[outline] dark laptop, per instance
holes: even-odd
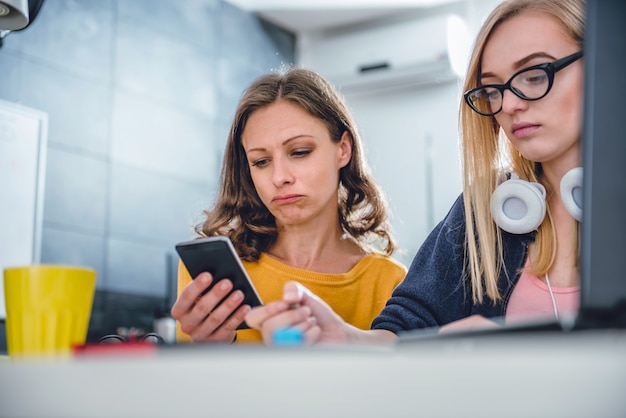
[[[566,331],[618,328],[626,328],[626,182],[624,178],[626,173],[626,75],[626,24],[626,2],[615,2],[600,0],[588,0],[585,34],[585,101],[583,135],[583,217],[581,229],[580,306],[577,318],[559,322],[554,320],[528,322],[480,331],[467,331],[437,334],[435,330],[418,330],[400,334],[398,341],[400,345],[434,337],[441,338],[511,332]]]

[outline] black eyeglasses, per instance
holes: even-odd
[[[117,334],[110,334],[102,337],[98,340],[98,344],[120,344],[125,343],[130,341]],[[158,344],[165,344],[165,340],[158,333],[150,332],[135,340],[139,342],[144,342]]]
[[[466,102],[473,110],[482,115],[487,116],[492,116],[502,111],[504,90],[508,89],[518,97],[524,100],[531,101],[538,100],[546,96],[552,87],[555,73],[579,59],[583,56],[583,51],[580,51],[553,62],[536,65],[521,70],[516,73],[504,84],[492,84],[479,86],[464,93],[464,98]]]

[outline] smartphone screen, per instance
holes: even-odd
[[[263,304],[229,238],[225,236],[214,236],[210,237],[178,243],[175,248],[187,270],[194,279],[201,273],[205,271],[211,273],[214,279],[210,286],[202,294],[209,291],[213,285],[226,277],[233,282],[233,291],[240,290],[244,293],[244,299],[242,303],[254,307]],[[245,321],[238,329],[247,328]]]

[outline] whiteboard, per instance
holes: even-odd
[[[35,264],[40,262],[43,205],[48,119],[47,113],[6,101],[0,100],[0,271],[7,267],[21,265]],[[0,275],[0,320],[6,317],[3,279]]]

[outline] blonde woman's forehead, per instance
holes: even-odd
[[[510,76],[510,71],[516,71],[526,66],[535,64],[538,62],[527,62],[528,57],[537,56],[544,61],[556,60],[577,51],[578,47],[574,40],[567,36],[562,24],[554,16],[533,12],[528,12],[509,19],[499,24],[492,32],[484,47],[481,63],[482,73],[492,73],[497,75]]]

